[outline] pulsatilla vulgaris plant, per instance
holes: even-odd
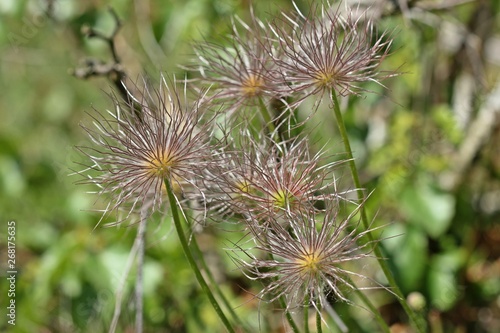
[[[385,288],[396,296],[419,332],[424,332],[419,319],[407,305],[380,251],[365,209],[366,197],[361,185],[343,119],[338,96],[346,98],[362,94],[364,82],[376,82],[391,75],[379,73],[378,68],[389,52],[391,41],[389,34],[374,29],[374,23],[365,17],[355,18],[328,4],[311,4],[310,14],[304,15],[298,10],[265,23],[252,14],[252,23],[232,24],[228,46],[202,42],[196,46],[196,65],[188,67],[199,71],[201,78],[186,83],[203,84],[192,88],[199,92],[211,85],[211,90],[192,101],[180,97],[174,81],[171,88],[163,78],[159,89],[146,88],[130,94],[128,103],[117,102],[110,118],[94,115],[95,129],[86,128],[96,147],[80,148],[91,160],[90,168],[99,174],[87,180],[99,186],[99,193],[110,198],[106,212],[124,209],[128,218],[139,210],[143,229],[146,211],[170,212],[183,249],[197,279],[227,330],[255,331],[255,326],[240,319],[214,281],[197,244],[196,234],[188,240],[183,229],[181,215],[189,222],[189,200],[206,209],[202,217],[221,223],[240,224],[241,238],[252,243],[236,243],[232,253],[244,254],[235,259],[246,276],[263,283],[264,287],[255,293],[260,299],[279,303],[285,314],[289,327],[294,333],[309,332],[309,306],[316,310],[316,332],[321,332],[326,322],[325,313],[332,313],[332,300],[352,303],[351,292],[363,302],[361,306],[374,315],[382,331],[389,332],[389,328],[373,303],[362,291],[368,288],[357,285],[360,280],[368,281],[372,288]],[[300,126],[284,128],[286,124],[297,124],[296,109],[303,107],[304,98],[314,98],[314,112],[326,92],[330,95],[330,103],[345,149],[344,158],[332,163],[325,162],[324,152],[312,153],[306,133]],[[388,286],[383,286],[359,268],[358,261],[376,258],[388,282]],[[340,189],[336,169],[343,164],[349,165],[354,190]],[[302,328],[294,314],[303,311]],[[221,128],[220,118],[228,120],[229,128]],[[142,331],[142,319],[138,317],[137,333]],[[313,111],[307,117],[315,116]]]
[[[270,26],[278,45],[279,52],[270,53],[279,55],[273,57],[275,65],[273,73],[278,86],[284,88],[283,95],[302,96],[297,99],[296,103],[311,95],[321,95],[333,91],[339,95],[346,96],[359,93],[360,89],[359,84],[368,81],[377,82],[386,75],[381,75],[377,70],[381,62],[388,53],[392,40],[384,33],[378,35],[369,17],[361,16],[355,19],[347,11],[347,16],[341,14],[339,7],[320,5],[311,7],[310,13],[307,17],[299,11],[291,15],[283,14],[284,18],[275,20]]]
[[[200,170],[207,167],[212,159],[211,127],[203,122],[205,110],[201,100],[202,99],[186,104],[177,90],[168,86],[166,79],[162,78],[160,88],[152,88],[144,81],[144,87],[126,102],[121,102],[116,99],[114,112],[109,112],[111,120],[99,114],[93,115],[94,128],[85,127],[96,147],[79,147],[93,161],[89,168],[97,171],[98,175],[87,180],[100,188],[99,194],[108,197],[109,203],[105,211],[125,210],[127,218],[133,211],[144,209],[159,210],[165,201],[166,194],[164,181],[168,180],[174,189],[180,193],[187,191],[197,191],[196,184],[197,177],[202,174]]]
[[[252,217],[264,222],[269,218],[275,218],[298,210],[307,211],[319,210],[325,202],[334,198],[346,197],[346,193],[340,193],[337,188],[334,171],[343,161],[328,163],[321,163],[325,160],[322,152],[312,155],[310,152],[308,139],[300,139],[278,142],[262,135],[256,138],[246,131],[240,134],[238,145],[231,144],[224,147],[224,152],[220,155],[221,164],[216,165],[212,173],[213,180],[211,186],[216,194],[215,199],[217,203],[216,207],[224,206],[231,212],[247,218]]]
[[[181,97],[173,82],[171,88],[163,76],[159,88],[155,89],[146,84],[143,89],[136,89],[135,94],[130,93],[128,101],[124,103],[115,100],[115,112],[109,112],[111,119],[98,114],[93,117],[96,130],[85,127],[96,147],[79,147],[89,157],[92,163],[89,167],[99,174],[94,177],[89,177],[87,181],[96,184],[100,189],[99,194],[108,197],[109,202],[103,216],[112,211],[125,210],[127,219],[134,213],[140,213],[139,231],[136,240],[138,251],[139,272],[136,287],[137,296],[136,303],[137,310],[136,331],[142,333],[142,266],[144,254],[144,240],[146,221],[151,212],[161,210],[163,204],[168,201],[178,235],[183,248],[199,282],[208,295],[213,305],[229,331],[234,332],[225,316],[220,309],[204,278],[199,271],[189,248],[188,241],[181,225],[178,206],[182,197],[193,191],[200,191],[196,184],[200,183],[199,178],[213,160],[217,145],[210,133],[214,128],[210,121],[204,122],[205,110],[202,103],[203,96],[193,102]],[[118,309],[113,320],[111,332],[115,331]]]
[[[261,106],[273,98],[280,98],[277,83],[270,74],[274,68],[273,54],[276,50],[267,35],[266,25],[260,20],[254,16],[252,10],[252,23],[248,25],[238,18],[232,22],[232,33],[226,39],[229,45],[223,45],[211,43],[197,43],[195,49],[197,56],[195,64],[191,66],[191,70],[201,73],[201,82],[210,87],[212,103],[225,105],[225,113],[229,116],[236,114],[242,115],[248,107]],[[270,116],[266,112],[264,120],[268,120]]]
[[[271,301],[283,296],[286,300],[286,307],[289,311],[293,307],[313,307],[318,311],[328,305],[327,297],[331,297],[337,300],[352,303],[344,294],[344,288],[351,291],[371,288],[367,287],[360,288],[354,285],[351,278],[361,278],[370,281],[374,288],[381,288],[379,284],[358,272],[352,271],[343,267],[345,264],[371,257],[370,242],[359,242],[370,230],[359,231],[355,228],[360,224],[352,221],[360,207],[344,218],[339,217],[340,206],[334,200],[330,200],[324,212],[297,210],[286,215],[287,224],[270,217],[268,223],[264,225],[257,219],[251,218],[248,222],[249,233],[253,238],[257,250],[265,255],[257,256],[246,250],[236,260],[247,273],[249,278],[263,280],[264,288],[258,297],[268,297]]]

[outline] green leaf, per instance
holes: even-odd
[[[164,270],[162,266],[158,262],[152,261],[146,261],[144,268],[144,294],[149,296],[154,295],[155,292],[164,280],[163,281],[164,275]]]
[[[402,290],[406,293],[419,289],[419,285],[423,279],[428,258],[427,247],[427,237],[421,230],[411,225],[394,224],[387,227],[383,236],[387,238],[382,242],[389,253],[390,258],[396,269],[396,276],[398,283]]]
[[[452,308],[458,299],[461,293],[459,289],[456,272],[464,265],[466,258],[466,251],[457,250],[433,256],[427,278],[429,295],[432,306],[442,311],[446,311]]]
[[[116,288],[118,288],[119,284],[118,282],[122,280],[122,275],[124,274],[127,263],[130,253],[130,251],[123,247],[115,247],[111,248],[101,254],[99,258],[103,266],[107,268],[108,272],[107,273],[110,278],[112,285],[113,292],[116,292]],[[131,279],[127,280],[131,285]]]
[[[433,238],[437,238],[447,231],[455,212],[455,198],[451,195],[440,191],[432,186],[432,184],[427,180],[420,179],[403,190],[401,198],[401,208],[403,213],[410,222],[422,228]]]

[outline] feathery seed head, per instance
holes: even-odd
[[[199,99],[188,106],[183,103],[178,91],[167,84],[165,78],[162,78],[160,88],[154,89],[144,82],[144,88],[138,90],[128,103],[115,101],[115,110],[109,119],[99,114],[93,116],[96,129],[84,127],[97,147],[80,147],[81,151],[89,157],[92,162],[88,169],[92,169],[98,172],[98,176],[88,178],[87,182],[96,184],[100,188],[99,195],[109,196],[110,201],[105,213],[120,209],[127,211],[127,216],[138,208],[147,206],[154,210],[160,209],[164,201],[164,181],[169,180],[176,191],[188,192],[196,188],[195,180],[202,174],[200,170],[207,167],[211,153],[211,126],[203,120],[204,110]]]
[[[269,74],[273,66],[273,62],[270,53],[273,49],[268,38],[264,23],[257,19],[252,12],[252,21],[249,25],[237,18],[233,22],[231,35],[226,39],[227,45],[210,43],[206,42],[197,44],[195,50],[199,61],[190,69],[201,73],[203,84],[211,86],[214,93],[211,97],[212,103],[225,105],[227,115],[231,116],[242,111],[245,107],[258,105],[260,99],[274,97],[277,93],[276,84],[273,80],[273,76]]]
[[[252,253],[256,250],[262,251],[263,256],[254,255],[245,250],[240,249],[249,260],[235,259],[251,279],[266,281],[266,285],[259,295],[273,301],[281,296],[285,297],[288,308],[304,305],[308,298],[313,306],[322,305],[329,293],[339,300],[351,303],[344,294],[344,290],[380,288],[384,288],[369,277],[346,267],[346,264],[358,263],[363,259],[372,257],[371,252],[370,241],[362,244],[358,241],[370,231],[349,230],[348,226],[352,226],[352,220],[359,211],[359,207],[350,215],[342,219],[338,217],[340,205],[333,203],[328,206],[324,214],[310,211],[287,213],[288,224],[286,225],[274,218],[270,218],[269,223],[263,224],[255,219],[249,220],[248,227],[256,245],[253,249]],[[360,288],[353,284],[351,278],[361,279],[370,281],[376,286]]]
[[[370,20],[354,19],[350,13],[345,14],[327,4],[312,6],[310,16],[305,16],[297,10],[297,14],[291,17],[284,13],[284,19],[274,22],[272,26],[272,31],[280,43],[280,57],[274,57],[276,81],[281,81],[280,87],[285,87],[289,92],[283,90],[283,94],[302,93],[304,97],[299,102],[309,95],[322,94],[333,89],[340,95],[356,94],[361,90],[358,86],[361,82],[372,81],[377,82],[381,78],[377,69],[389,50],[392,41],[387,38],[387,33],[377,34]]]
[[[340,162],[322,165],[323,157],[321,153],[312,156],[308,149],[308,141],[304,139],[278,143],[270,139],[264,139],[264,143],[258,142],[248,134],[243,134],[242,143],[224,155],[224,162],[214,168],[213,174],[216,190],[219,194],[218,199],[221,203],[225,202],[234,213],[264,217],[283,214],[287,211],[302,210],[315,210],[314,204],[329,197],[335,198],[344,195],[336,190],[336,181],[333,171]]]

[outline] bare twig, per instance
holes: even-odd
[[[74,69],[71,71],[74,76],[78,78],[85,79],[92,77],[107,77],[112,82],[122,96],[126,101],[129,97],[126,87],[124,85],[124,81],[127,76],[119,58],[115,42],[116,37],[122,25],[121,21],[115,11],[109,7],[109,11],[115,21],[115,27],[111,35],[107,36],[101,32],[87,25],[82,26],[82,32],[86,37],[99,39],[104,41],[109,46],[113,61],[109,63],[94,59],[86,59],[82,67]]]
[[[129,254],[125,267],[124,271],[119,282],[115,297],[115,307],[111,325],[108,333],[114,333],[116,330],[119,318],[121,313],[122,301],[126,284],[126,282],[131,270],[140,246],[140,240],[137,235],[133,245],[133,246]]]
[[[137,233],[134,243],[126,263],[125,268],[117,289],[115,299],[115,308],[111,324],[108,333],[115,333],[121,313],[122,301],[127,280],[135,260],[137,264],[137,273],[135,285],[136,320],[136,333],[143,333],[143,274],[145,245],[146,225],[147,212],[149,207],[147,205],[141,209],[141,215]]]
[[[56,21],[55,13],[55,9],[58,0],[45,0],[46,5],[45,12],[48,18],[54,21]]]
[[[136,333],[143,333],[143,279],[144,263],[145,243],[146,225],[147,211],[147,207],[143,207],[141,210],[141,214],[140,223],[138,228],[137,237],[139,243],[138,247],[137,260],[137,274],[135,288],[136,314]]]
[[[115,63],[121,63],[117,53],[115,42],[115,38],[122,26],[122,23],[114,9],[110,7],[109,10],[110,13],[113,17],[115,21],[115,27],[112,33],[109,37],[89,26],[85,24],[82,28],[82,33],[86,36],[90,38],[97,38],[102,40],[107,43],[112,54]]]

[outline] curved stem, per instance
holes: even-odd
[[[334,309],[331,303],[330,303],[325,299],[324,305],[323,305],[325,310],[329,315],[334,322],[340,332],[345,333],[349,332],[349,330],[346,325],[339,316]],[[359,326],[355,327],[358,328]]]
[[[282,295],[279,299],[280,306],[284,309],[285,309],[285,314],[286,318],[294,333],[300,333],[300,331],[298,327],[292,317],[290,313],[287,309],[285,301],[283,296]]]
[[[356,288],[354,288],[354,290],[364,303],[373,314],[383,332],[388,333],[390,333],[390,329],[387,325],[387,324],[382,317],[379,312],[367,296],[360,290]],[[354,283],[350,277],[346,276],[344,277],[349,284],[354,285]]]
[[[300,333],[300,331],[291,314],[288,310],[288,308],[286,304],[285,298],[282,294],[278,299],[279,302],[281,307],[285,312],[285,316],[288,322],[292,329],[293,333]],[[268,256],[270,260],[274,260],[274,255],[270,252],[268,252]],[[269,244],[268,239],[267,241],[267,236],[263,236],[266,238],[266,243]]]
[[[352,151],[340,108],[337,96],[333,88],[331,94],[333,105],[333,109],[339,130],[342,138],[349,162],[350,171],[355,185],[358,199],[361,204],[365,199],[364,193],[362,189],[357,170],[353,157]],[[381,250],[377,247],[371,232],[367,232],[368,239],[373,245],[373,250],[376,256],[382,270],[392,288],[392,290],[397,296],[398,300],[412,321],[419,333],[424,333],[422,321],[408,305],[406,302],[404,297],[396,282],[394,277],[382,255]],[[360,210],[361,218],[365,230],[369,230],[369,224],[364,205],[362,205]]]
[[[310,332],[309,327],[309,310],[310,296],[311,295],[307,294],[305,302],[305,304],[303,312],[304,318],[303,316],[304,324],[304,331],[305,333],[309,333]]]
[[[125,291],[127,279],[129,275],[131,270],[139,248],[140,244],[139,234],[137,234],[128,258],[124,268],[123,273],[116,289],[115,298],[115,307],[113,316],[111,324],[108,333],[115,333],[116,329],[118,325],[118,321],[120,317],[122,305],[122,302]]]
[[[322,325],[321,312],[321,308],[319,304],[318,305],[318,306],[316,314],[316,321],[317,333],[322,333]]]
[[[273,121],[263,100],[260,96],[259,99],[259,109],[269,132],[269,136],[278,142],[279,140],[278,134],[274,125]]]
[[[207,276],[209,281],[213,287],[215,291],[219,296],[222,302],[231,315],[234,321],[242,327],[247,327],[245,325],[234,311],[233,307],[232,307],[220,288],[216,282],[204,259],[204,257],[194,236],[191,243],[196,255],[198,256],[198,260],[201,264],[202,269],[204,270]]]
[[[194,273],[202,289],[207,295],[214,309],[219,317],[222,321],[226,328],[230,333],[235,333],[235,332],[228,320],[222,311],[218,303],[205,280],[198,267],[190,250],[187,239],[184,233],[181,223],[180,219],[176,200],[169,180],[165,179],[164,183],[165,183],[168,196],[172,213],[173,219],[178,236],[183,250]]]

